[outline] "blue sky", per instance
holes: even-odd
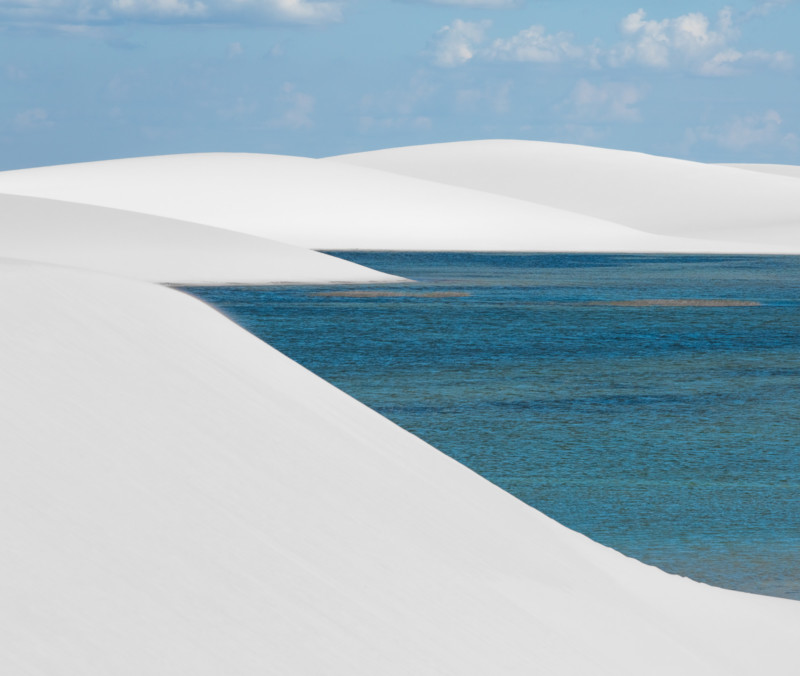
[[[800,163],[800,3],[790,0],[718,2],[579,0],[0,0],[0,169],[130,156],[201,151],[272,152],[316,157],[393,146],[479,138],[516,138],[582,143],[699,160]]]

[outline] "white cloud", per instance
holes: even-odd
[[[341,3],[332,1],[304,0],[250,0],[256,5],[272,6],[272,11],[276,17],[292,21],[311,22],[338,20],[341,15]],[[232,0],[233,4],[237,4],[242,0]]]
[[[471,22],[456,19],[452,23],[441,28],[434,37],[430,49],[434,64],[443,67],[451,67],[464,64],[472,59],[475,55],[477,46],[484,40],[486,30],[490,27],[491,21]]]
[[[553,63],[590,57],[592,49],[577,46],[573,44],[571,35],[566,33],[548,34],[543,26],[535,25],[523,30],[509,38],[497,38],[487,47],[480,46],[485,40],[486,32],[491,25],[491,21],[469,22],[457,19],[451,23],[441,28],[433,39],[431,51],[434,64],[444,67],[450,67],[462,65],[475,58],[491,61],[508,61],[542,63]]]
[[[714,23],[704,14],[697,12],[660,20],[648,19],[645,10],[640,9],[621,20],[620,28],[624,38],[623,42],[608,52],[607,59],[611,66],[620,66],[633,62],[648,67],[663,69],[680,67],[691,70],[703,75],[714,76],[733,75],[745,66],[765,65],[770,67],[783,68],[792,66],[792,56],[785,52],[768,52],[761,50],[741,52],[732,46],[740,34],[730,9],[724,9],[719,12]]]
[[[747,19],[754,17],[766,16],[776,10],[786,6],[793,0],[768,0],[759,3],[745,13],[744,17]]]
[[[524,4],[524,0],[416,0],[416,2],[427,4],[473,8],[501,9],[518,7]]]
[[[636,106],[643,98],[643,91],[634,84],[611,82],[595,85],[582,78],[576,85],[566,103],[572,110],[574,117],[596,121],[620,121],[635,122],[641,119],[640,112]]]
[[[24,130],[30,130],[53,127],[53,123],[49,118],[47,111],[41,108],[34,108],[19,112],[14,119],[14,125],[17,129]]]
[[[227,50],[227,54],[228,58],[236,58],[244,54],[244,48],[240,42],[234,42],[229,44]]]
[[[702,58],[714,50],[724,49],[733,35],[730,11],[725,9],[719,14],[717,30],[710,29],[710,20],[702,13],[691,13],[671,19],[655,20],[647,19],[645,11],[641,9],[623,18],[620,29],[627,39],[619,54],[620,61],[635,60],[644,65],[655,67],[668,67],[677,58]]]
[[[8,22],[31,24],[53,24],[61,28],[65,26],[88,26],[140,21],[145,22],[200,23],[231,22],[266,23],[272,22],[321,23],[341,19],[341,0],[21,0],[0,0],[0,18]]]
[[[295,129],[305,128],[313,126],[312,114],[315,107],[316,101],[314,97],[308,94],[298,91],[293,83],[284,83],[281,94],[278,98],[278,102],[284,107],[283,113],[278,117],[269,121],[268,126]]]
[[[686,133],[686,144],[691,146],[701,142],[710,143],[726,149],[738,151],[754,147],[780,146],[796,149],[800,142],[797,135],[783,130],[783,121],[779,113],[774,110],[769,110],[762,114],[734,118],[726,123],[716,126],[706,126],[689,129]]]
[[[485,52],[485,58],[492,60],[497,60],[542,63],[556,63],[569,60],[579,59],[585,56],[586,50],[573,44],[571,35],[566,33],[548,34],[543,26],[534,25],[509,38],[505,39],[496,39]]]
[[[768,52],[761,50],[754,50],[743,52],[731,48],[719,52],[701,64],[698,70],[703,75],[721,76],[734,75],[743,67],[764,65],[777,69],[787,69],[793,67],[793,56],[785,52]]]
[[[788,52],[759,50],[739,51],[735,45],[740,36],[740,30],[731,9],[720,10],[713,22],[704,13],[694,12],[672,18],[650,19],[642,8],[623,18],[620,24],[623,41],[611,48],[602,48],[597,41],[591,44],[576,44],[572,35],[564,32],[548,33],[544,26],[533,25],[507,38],[496,38],[486,46],[486,33],[491,23],[456,20],[440,29],[433,38],[431,51],[434,64],[446,67],[460,66],[474,60],[522,62],[540,64],[555,64],[569,62],[583,63],[594,69],[605,67],[620,67],[632,64],[655,69],[682,69],[708,76],[733,75],[755,67],[787,69],[793,66],[793,57]]]

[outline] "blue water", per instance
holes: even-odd
[[[800,600],[800,257],[351,253],[337,255],[418,281],[414,284],[385,287],[220,287],[190,290],[278,349],[513,494],[562,523],[620,551],[673,572],[725,587]],[[760,303],[753,307],[625,307],[588,303],[664,298],[681,299],[732,299]],[[461,296],[350,297],[319,294],[357,289],[417,294],[450,292]]]

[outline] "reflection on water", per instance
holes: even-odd
[[[800,599],[800,257],[439,254],[358,252],[338,255],[372,267],[418,280],[418,284],[383,287],[243,287],[195,288],[190,291],[220,308],[240,324],[312,370],[553,518],[607,545],[673,572],[722,586]]]

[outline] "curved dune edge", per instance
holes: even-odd
[[[769,174],[796,178],[800,178],[800,166],[794,165],[768,164],[753,164],[742,163],[738,164],[726,164],[720,165],[740,169]]]
[[[195,299],[157,285],[33,264],[1,263],[0,282],[14,293],[0,294],[0,313],[13,330],[0,332],[0,402],[5,418],[0,430],[0,519],[5,545],[0,567],[0,671],[7,673],[151,674],[326,674],[354,676],[431,674],[667,675],[796,674],[800,603],[710,588],[635,562],[553,522],[318,378]]]
[[[5,257],[37,261],[97,271],[149,281],[181,284],[366,283],[398,282],[404,280],[338,258],[264,239],[216,228],[133,212],[39,198],[0,194],[0,254]]]
[[[795,181],[786,176],[736,170],[726,166],[705,164],[632,152],[565,144],[514,140],[484,140],[397,148],[333,157],[325,161],[381,170],[564,209],[664,236],[694,238],[724,242],[749,242],[754,253],[765,244],[784,246],[787,252],[800,253],[800,194]]]
[[[688,237],[683,233],[650,233],[633,227],[543,203],[359,166],[351,166],[348,162],[257,154],[215,153],[136,158],[0,172],[0,192],[104,206],[207,225],[318,250],[404,250],[653,253],[800,253],[800,241],[790,245],[781,239],[758,237],[748,243],[746,226],[743,243],[734,238]],[[483,163],[478,169],[485,173],[492,165]],[[718,168],[737,177],[741,172]]]

